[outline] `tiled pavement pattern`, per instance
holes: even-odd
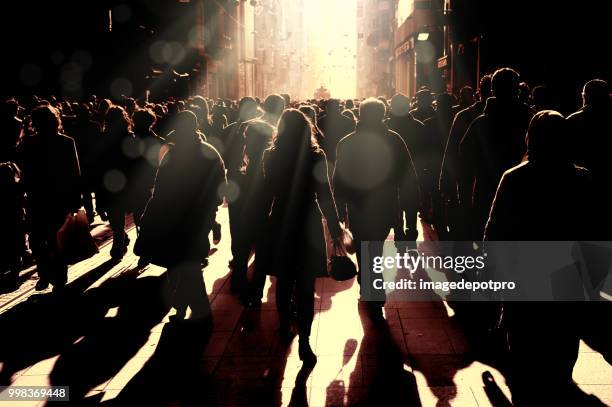
[[[37,276],[31,272],[18,294],[0,295],[0,360],[2,385],[71,385],[71,405],[246,405],[251,406],[294,405],[325,406],[358,405],[457,406],[509,406],[510,393],[493,358],[487,358],[486,344],[467,337],[448,305],[432,302],[388,304],[385,310],[386,328],[373,327],[358,302],[358,284],[353,281],[341,283],[319,278],[316,289],[316,311],[311,341],[319,360],[312,372],[301,370],[296,341],[287,349],[277,341],[277,320],[271,279],[267,281],[264,303],[261,309],[244,309],[229,291],[227,262],[231,258],[226,209],[217,215],[223,226],[223,240],[215,248],[204,274],[214,316],[214,329],[209,338],[198,326],[178,326],[168,323],[168,308],[160,294],[165,271],[153,265],[141,271],[136,270],[137,258],[131,253],[119,264],[108,263],[110,244],[102,247],[100,254],[71,268],[68,299],[59,303],[48,292],[36,293],[31,290]],[[583,343],[573,377],[584,392],[597,396],[602,402],[612,406],[612,367]],[[0,402],[2,406],[41,406],[47,402]],[[482,375],[487,371],[493,376],[494,384],[485,386]],[[109,232],[102,226],[96,230],[97,237]],[[133,244],[136,235],[133,229],[129,234]]]

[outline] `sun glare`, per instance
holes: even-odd
[[[309,0],[303,16],[306,39],[303,78],[302,97],[312,97],[315,90],[321,86],[326,87],[330,92],[332,97],[347,98],[354,98],[356,94],[356,43],[357,39],[356,14],[356,0]]]

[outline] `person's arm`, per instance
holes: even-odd
[[[324,152],[322,151],[317,156],[316,162],[314,164],[316,191],[316,197],[320,208],[323,215],[327,221],[328,227],[332,236],[337,238],[341,236],[342,230],[339,223],[339,219],[335,201],[329,177],[327,160]]]
[[[469,127],[459,144],[458,165],[457,169],[458,171],[459,196],[461,203],[464,207],[470,207],[472,198],[472,189],[476,171],[475,166],[478,131],[480,124],[477,118]]]
[[[501,179],[496,192],[494,200],[492,204],[487,223],[485,228],[483,240],[490,241],[507,240],[508,230],[511,230],[518,225],[513,225],[511,209],[512,208],[511,197],[508,191],[510,188],[510,183],[507,175],[505,173]]]
[[[336,151],[336,160],[332,175],[333,187],[334,194],[340,221],[347,221],[347,210],[346,187],[344,182],[341,176],[339,176],[338,171],[339,165],[341,165],[345,157],[343,153],[341,153],[343,144],[341,141],[337,146]]]
[[[79,161],[75,143],[72,138],[68,138],[68,143],[69,147],[67,150],[66,165],[67,173],[67,177],[66,181],[69,189],[70,196],[68,200],[69,209],[73,212],[77,210],[82,206],[81,183],[81,174]]]
[[[397,136],[398,142],[398,153],[399,172],[399,189],[400,211],[399,217],[403,224],[402,213],[405,215],[405,235],[407,240],[414,240],[418,237],[417,222],[417,215],[418,209],[421,205],[421,199],[418,179],[410,151],[401,137]]]

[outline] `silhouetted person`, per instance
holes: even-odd
[[[153,112],[147,109],[137,109],[133,115],[135,146],[138,155],[130,169],[130,174],[128,186],[130,197],[129,208],[133,215],[135,224],[139,227],[141,216],[150,197],[158,167],[160,150],[165,141],[158,137],[153,130],[156,121],[156,117]]]
[[[17,117],[18,113],[19,105],[16,100],[8,100],[3,102],[0,108],[0,162],[7,162],[15,160],[17,144],[22,133],[23,125],[23,121]]]
[[[601,188],[608,189],[612,178],[612,166],[608,152],[612,146],[612,105],[610,100],[608,83],[598,78],[585,83],[582,94],[583,100],[583,107],[571,115],[567,119],[570,125],[570,130],[572,134],[574,155],[577,164],[591,170],[594,178]]]
[[[328,160],[331,165],[335,162],[336,148],[338,143],[341,139],[355,130],[355,122],[342,114],[342,110],[338,99],[329,99],[325,101],[325,114],[318,119],[317,126],[324,134],[325,140],[324,144],[321,146],[325,152]]]
[[[92,223],[95,215],[93,204],[92,194],[96,188],[96,166],[99,160],[99,151],[101,140],[101,125],[96,121],[92,120],[90,112],[86,105],[80,103],[75,110],[76,115],[73,123],[70,135],[75,141],[80,164],[82,188],[83,203],[89,222]]]
[[[459,159],[461,176],[460,189],[461,201],[466,205],[469,230],[465,240],[482,239],[484,228],[496,189],[503,172],[521,162],[525,152],[524,138],[532,113],[531,109],[518,99],[519,74],[510,68],[503,68],[496,71],[492,78],[493,97],[487,99],[483,114],[473,121],[460,144]]]
[[[22,185],[27,196],[26,207],[29,230],[29,243],[37,264],[37,270],[40,278],[36,286],[39,290],[44,289],[51,283],[54,287],[54,291],[64,286],[67,280],[67,265],[59,255],[57,245],[57,233],[69,213],[74,212],[81,206],[81,196],[79,164],[74,139],[61,134],[61,122],[59,112],[51,106],[40,106],[31,111],[31,124],[34,135],[25,137],[18,147],[18,165],[22,172]]]
[[[480,98],[469,107],[456,114],[451,127],[446,144],[439,182],[439,191],[442,203],[446,206],[446,226],[448,230],[442,230],[442,237],[451,237],[457,240],[461,240],[465,225],[462,221],[464,218],[464,207],[469,205],[469,202],[461,202],[459,198],[460,165],[459,158],[459,149],[460,143],[472,122],[477,117],[483,113],[487,99],[491,96],[491,75],[486,75],[481,78],[479,92]]]
[[[272,147],[264,153],[264,172],[267,186],[273,198],[268,238],[270,242],[270,273],[277,275],[276,303],[280,322],[280,336],[287,341],[290,337],[291,298],[295,286],[297,309],[299,344],[299,358],[309,365],[316,363],[316,358],[310,346],[309,340],[314,312],[314,295],[315,277],[320,276],[327,276],[327,265],[326,248],[322,222],[322,216],[326,219],[331,235],[338,239],[341,233],[337,212],[328,176],[326,155],[316,143],[310,122],[302,113],[294,109],[289,109],[282,114],[278,127],[279,131],[274,140]]]
[[[0,204],[0,246],[3,250],[0,250],[0,293],[14,291],[18,286],[18,278],[21,264],[21,260],[25,245],[24,200],[23,192],[19,183],[20,171],[14,163],[10,162],[0,162],[0,194],[2,197]]]
[[[173,124],[175,129],[172,139],[173,144],[163,157],[158,170],[152,197],[146,208],[142,233],[153,233],[165,242],[163,249],[167,260],[169,277],[176,290],[173,304],[177,310],[176,319],[184,319],[186,307],[191,307],[192,319],[210,322],[210,307],[203,279],[201,262],[208,257],[210,246],[208,236],[214,223],[217,208],[221,201],[219,191],[224,190],[226,182],[223,162],[218,152],[209,144],[202,142],[197,131],[198,127],[196,116],[191,112],[185,111],[177,115]]]
[[[245,135],[246,131],[251,124],[259,123],[256,125],[264,127],[270,126],[275,129],[279,119],[285,107],[285,101],[280,95],[272,94],[267,97],[263,104],[264,115],[258,118],[258,108],[253,99],[249,98],[243,99],[240,107],[241,123],[235,123],[226,128],[227,135],[225,136],[226,144],[226,152],[228,175],[228,179],[232,182],[238,183],[238,179],[242,180],[241,170],[242,168],[245,143]],[[234,256],[241,251],[236,245],[240,240],[233,238],[243,232],[238,228],[239,222],[236,220],[240,218],[238,214],[237,206],[233,206],[235,202],[230,199],[228,205],[230,220],[230,232],[232,236],[232,255]],[[237,277],[232,277],[232,291],[238,293],[242,291],[244,287],[240,282],[241,277],[237,275],[238,280],[233,279]]]
[[[235,251],[233,255],[231,283],[233,289],[240,293],[241,300],[245,305],[256,306],[260,305],[266,276],[264,268],[257,261],[257,255],[255,259],[255,265],[253,279],[250,290],[247,283],[247,276],[248,260],[252,250],[257,250],[263,236],[271,203],[271,197],[268,190],[265,186],[263,172],[263,153],[271,144],[273,135],[276,130],[272,125],[262,121],[255,121],[247,127],[245,134],[245,145],[242,165],[238,174],[234,179],[238,186],[239,196],[232,204],[232,221],[238,223],[235,227],[236,233],[232,235],[232,246]]]
[[[422,88],[416,93],[415,98],[415,108],[412,110],[410,112],[414,118],[422,122],[429,118],[433,116],[434,112],[433,102],[433,98],[430,89],[426,88]]]
[[[361,242],[369,241],[369,258],[382,255],[383,243],[393,227],[398,234],[405,235],[407,240],[415,240],[417,236],[416,223],[416,214],[418,206],[418,183],[408,148],[401,138],[396,132],[389,130],[383,122],[385,115],[385,105],[376,99],[370,98],[360,104],[360,120],[355,131],[341,140],[338,145],[336,166],[334,172],[334,189],[341,215],[354,235],[357,257],[361,261]],[[373,275],[369,269],[367,276],[361,268],[362,300],[368,300],[373,319],[382,319],[382,306],[385,300],[384,293],[369,298]],[[404,229],[404,214],[406,224]]]
[[[322,131],[318,128],[317,123],[317,119],[318,115],[316,109],[310,105],[301,105],[298,110],[306,115],[306,116],[311,122],[315,134],[315,138],[317,142],[320,146],[324,144],[324,135]]]
[[[389,129],[399,134],[407,146],[413,156],[414,152],[421,150],[421,145],[424,135],[424,128],[423,123],[415,119],[410,112],[410,99],[406,96],[402,94],[396,94],[391,99],[389,117],[385,122]],[[416,157],[413,157],[413,161]]]
[[[101,178],[99,188],[96,194],[98,208],[103,208],[107,214],[113,234],[113,244],[111,250],[111,255],[114,260],[120,260],[125,255],[129,241],[125,228],[125,217],[129,210],[132,191],[128,188],[133,165],[139,154],[132,128],[132,123],[125,110],[119,106],[113,106],[108,109],[104,123],[102,138]]]
[[[418,156],[416,167],[419,175],[419,180],[421,184],[421,190],[425,212],[420,215],[428,221],[433,222],[432,215],[437,217],[440,222],[440,197],[437,191],[439,176],[441,170],[445,146],[454,117],[453,106],[455,103],[455,99],[453,95],[446,93],[441,93],[436,98],[436,109],[432,117],[424,121],[425,131],[425,138],[422,144],[420,151],[415,152]]]
[[[537,113],[531,121],[527,137],[527,160],[505,172],[502,177],[494,200],[486,228],[485,239],[493,241],[566,241],[599,239],[598,225],[594,225],[584,219],[584,214],[598,211],[598,201],[597,192],[588,171],[573,164],[569,136],[563,116],[555,111],[548,110]],[[575,302],[505,302],[503,318],[507,331],[511,368],[510,385],[515,405],[582,405],[571,398],[572,370],[578,355],[580,320],[589,318],[590,304]],[[598,330],[603,330],[599,319]]]

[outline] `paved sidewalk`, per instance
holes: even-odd
[[[452,310],[442,302],[403,303],[389,304],[385,310],[387,328],[374,328],[358,303],[358,284],[354,281],[340,283],[327,279],[318,279],[316,289],[316,310],[311,340],[319,361],[312,372],[304,371],[297,355],[297,340],[286,349],[278,341],[273,281],[267,280],[264,303],[260,309],[244,309],[229,291],[227,262],[231,258],[227,211],[223,208],[218,215],[223,227],[223,240],[215,248],[204,274],[214,319],[214,328],[210,337],[197,326],[177,326],[168,323],[171,313],[161,294],[165,271],[152,265],[141,271],[136,269],[137,258],[130,252],[120,264],[109,264],[109,245],[103,247],[98,255],[70,268],[70,292],[67,301],[59,303],[51,294],[28,291],[28,285],[35,284],[35,274],[22,288],[17,300],[7,295],[0,296],[0,337],[11,340],[0,351],[1,378],[14,386],[37,385],[70,385],[72,404],[134,405],[134,399],[147,399],[153,405],[185,405],[185,399],[197,400],[197,405],[290,405],[329,406],[351,405],[508,406],[510,394],[500,367],[482,349],[483,344],[466,337]],[[583,391],[612,406],[612,369],[599,354],[583,344],[573,377]],[[45,402],[0,402],[2,406],[43,406]],[[495,384],[484,387],[483,375],[492,377]],[[136,235],[133,229],[129,234],[133,244]]]

